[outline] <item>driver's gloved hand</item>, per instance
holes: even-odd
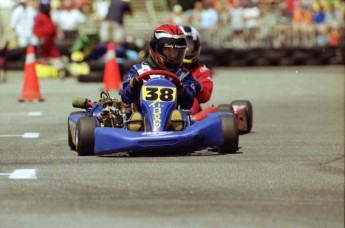
[[[131,89],[140,90],[140,89],[142,85],[142,81],[138,80],[138,79],[137,77],[133,77],[130,81],[130,82],[129,84]]]
[[[177,85],[177,88],[178,96],[180,96],[184,93],[185,89],[185,87],[183,83],[181,83]]]
[[[202,90],[202,86],[201,83],[199,83],[196,79],[195,84],[195,89],[196,93],[198,93]]]

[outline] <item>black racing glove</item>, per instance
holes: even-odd
[[[199,83],[196,79],[195,82],[195,87],[196,93],[199,93],[202,89],[202,87],[201,83]]]
[[[185,89],[185,87],[183,83],[181,82],[180,84],[176,85],[177,87],[178,96],[180,96],[184,93]]]
[[[133,77],[130,81],[130,82],[129,84],[131,89],[140,90],[140,89],[142,85],[142,81],[138,80],[138,79],[137,77]]]

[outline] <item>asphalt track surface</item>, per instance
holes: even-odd
[[[209,151],[201,151],[186,155],[165,155],[162,148],[162,153],[143,156],[130,156],[126,153],[108,156],[80,157],[67,146],[67,115],[74,110],[71,105],[72,97],[98,98],[102,83],[81,84],[74,79],[39,79],[40,91],[45,101],[37,103],[19,102],[23,81],[23,72],[9,72],[8,81],[0,84],[1,109],[0,116],[0,228],[25,227],[256,227],[344,227],[344,66],[293,66],[271,68],[214,68],[215,89],[211,101],[205,105],[227,103],[235,99],[247,99],[252,102],[254,111],[254,123],[252,133],[240,136],[239,153],[222,155]],[[116,91],[111,91],[112,96],[116,97]]]

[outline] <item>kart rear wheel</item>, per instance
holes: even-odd
[[[95,144],[94,129],[96,128],[97,124],[96,120],[94,118],[90,117],[81,117],[78,121],[76,127],[76,131],[75,135],[76,139],[75,138],[76,144],[76,149],[78,153],[79,156],[89,156],[94,155],[94,142]]]
[[[222,124],[222,132],[223,138],[224,140],[223,145],[219,146],[218,149],[220,153],[235,153],[238,149],[239,137],[239,133],[238,128],[234,114],[232,115],[224,115],[220,116]]]
[[[251,102],[247,100],[235,100],[231,102],[232,107],[233,106],[235,105],[240,106],[244,106],[245,112],[246,110],[247,122],[247,131],[243,132],[244,133],[249,133],[251,131],[253,124],[253,110]]]
[[[73,142],[72,136],[71,129],[69,121],[69,117],[67,121],[68,127],[68,144],[71,150],[76,150],[76,147],[74,143]],[[78,112],[73,112],[69,115],[79,114],[82,114],[86,112],[80,111],[76,111]]]

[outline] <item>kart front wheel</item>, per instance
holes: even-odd
[[[73,142],[72,137],[71,129],[69,121],[69,118],[68,120],[68,124],[67,122],[68,126],[68,144],[71,150],[75,150],[76,148]]]
[[[73,138],[72,133],[72,129],[70,125],[70,121],[69,117],[67,122],[68,128],[68,144],[71,150],[76,150],[76,147],[73,141],[72,136]],[[82,111],[78,111],[76,112],[72,112],[70,115],[70,116],[76,114],[82,114],[86,113]]]
[[[230,115],[224,115],[220,116],[222,124],[221,123],[222,129],[222,133],[224,141],[222,145],[218,147],[220,153],[235,153],[238,149],[239,137],[239,133],[238,128],[234,114]]]
[[[75,138],[76,144],[76,149],[78,153],[79,156],[89,156],[94,155],[94,142],[95,144],[94,129],[96,128],[97,124],[96,120],[94,118],[90,117],[81,117],[78,121],[77,123],[75,135],[76,139]]]

